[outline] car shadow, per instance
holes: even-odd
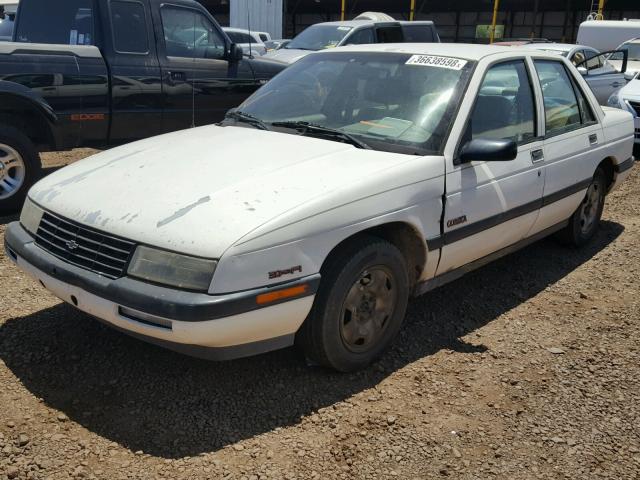
[[[116,332],[63,303],[23,317],[8,319],[0,328],[0,358],[31,393],[87,429],[129,449],[167,458],[174,458],[214,451],[232,443],[299,422],[300,418],[322,407],[333,405],[375,385],[392,373],[412,362],[445,349],[465,354],[486,351],[486,346],[473,344],[462,338],[536,295],[583,264],[615,240],[625,229],[619,223],[603,222],[602,229],[589,245],[581,249],[564,248],[551,240],[543,240],[410,302],[404,328],[390,351],[379,361],[363,372],[351,374],[339,374],[320,368],[307,367],[293,348],[256,357],[221,363],[209,362],[180,355],[136,340]]]

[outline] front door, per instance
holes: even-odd
[[[628,83],[627,82],[623,73],[619,71],[608,61],[606,57],[609,53],[603,54],[599,54],[595,51],[587,49],[585,52],[586,58],[582,66],[587,69],[586,81],[596,97],[600,105],[607,105],[607,101],[610,95]]]
[[[170,131],[222,121],[227,110],[236,106],[256,88],[257,84],[250,66],[246,61],[230,62],[227,57],[228,46],[224,36],[214,23],[204,12],[191,7],[171,4],[162,6],[160,10],[161,35],[164,39],[164,54],[160,55],[160,60],[163,77],[164,108],[163,123],[165,131]]]
[[[539,162],[543,156],[543,142],[538,133],[537,108],[532,81],[531,68],[524,59],[498,63],[489,68],[481,84],[461,143],[474,139],[514,139],[518,144],[518,155],[514,160],[501,162],[474,161],[456,165],[455,159],[447,165],[443,247],[437,274],[441,274],[474,261],[515,243],[527,236],[537,217],[544,184],[543,173]]]

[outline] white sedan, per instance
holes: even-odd
[[[182,352],[219,359],[255,354],[298,343],[312,361],[344,372],[364,368],[386,349],[401,327],[409,297],[431,290],[481,265],[552,233],[574,246],[585,244],[596,234],[606,195],[631,172],[634,128],[630,112],[599,106],[584,80],[567,59],[551,53],[505,47],[450,44],[390,44],[342,48],[306,56],[256,92],[220,124],[159,136],[104,152],[49,175],[31,189],[19,222],[10,224],[5,235],[7,254],[24,270],[61,299],[127,333]]]

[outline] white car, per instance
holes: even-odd
[[[635,138],[636,148],[640,147],[640,72],[638,72],[635,77],[627,85],[611,95],[607,103],[609,106],[628,111],[633,115],[635,126]]]
[[[261,56],[267,53],[267,48],[262,39],[263,32],[255,32],[237,28],[223,27],[223,31],[227,34],[232,42],[235,43],[242,48],[246,55],[257,56]]]
[[[220,124],[159,136],[103,152],[51,174],[31,188],[19,222],[10,223],[5,234],[7,254],[17,265],[61,299],[129,334],[183,352],[213,358],[229,358],[264,352],[298,343],[312,361],[344,372],[364,368],[385,350],[401,327],[409,297],[436,288],[487,262],[552,233],[577,246],[588,242],[597,231],[606,194],[624,180],[632,168],[633,122],[630,113],[599,105],[582,77],[566,58],[550,53],[505,47],[451,44],[398,44],[348,47],[306,56],[262,87]]]

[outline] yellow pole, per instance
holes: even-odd
[[[598,13],[598,19],[603,19],[603,12],[605,1],[606,0],[599,0]]]
[[[345,8],[346,0],[342,0],[341,5],[341,21],[344,21],[345,19]]]
[[[497,15],[499,7],[499,0],[494,0],[494,8],[493,13],[492,24],[490,32],[490,44],[494,42],[495,35],[495,31],[497,20]]]
[[[414,20],[415,8],[415,0],[411,0],[410,13],[409,20],[412,21]]]

